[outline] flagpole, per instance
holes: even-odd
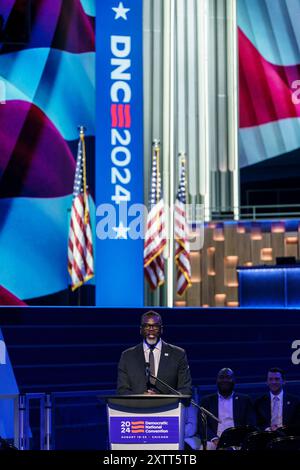
[[[175,175],[175,165],[174,142],[175,118],[175,111],[174,100],[175,96],[174,92],[175,80],[175,35],[175,0],[171,0],[170,11],[170,36],[171,40],[170,45],[170,132],[169,136],[170,140],[169,149],[170,153],[169,182],[169,206],[171,210],[169,212],[170,225],[169,242],[168,276],[168,285],[167,303],[168,307],[173,307],[174,303],[174,271],[175,265],[174,258],[175,254],[174,245],[174,199],[175,191],[174,187]]]
[[[174,94],[174,62],[173,58],[174,48],[174,0],[164,0],[164,58],[163,81],[164,98],[163,107],[163,149],[164,189],[166,205],[167,209],[166,214],[166,220],[168,240],[168,247],[165,251],[165,258],[167,258],[167,284],[166,303],[168,307],[173,307],[174,275],[174,236],[173,232],[174,228],[173,215],[174,183],[174,160],[173,156],[174,118],[173,102]]]
[[[153,148],[152,165],[153,163],[154,154],[156,158],[157,171],[156,192],[156,201],[158,202],[162,194],[161,191],[162,184],[161,180],[160,161],[160,140],[158,139],[154,139],[153,142]],[[155,289],[155,293],[153,295],[154,305],[160,305],[160,293],[161,289],[159,288]]]
[[[83,180],[83,185],[84,205],[84,221],[85,225],[87,223],[86,198],[86,179],[87,181],[86,174],[86,159],[85,144],[84,135],[85,127],[81,125],[77,127],[79,127],[79,137],[81,142],[82,148],[82,160]],[[81,307],[81,302],[82,298],[81,293],[81,286],[78,287],[77,302],[77,306]]]

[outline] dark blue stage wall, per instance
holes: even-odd
[[[122,350],[142,341],[139,333],[140,315],[148,309],[143,308],[127,309],[84,307],[0,307],[0,326],[3,339],[1,343],[1,379],[11,362],[16,380],[21,392],[34,391],[38,392],[60,390],[89,389],[115,389],[117,364]],[[163,315],[165,341],[174,343],[186,349],[191,367],[193,378],[196,385],[214,383],[216,373],[219,367],[227,365],[235,369],[239,380],[243,382],[256,382],[264,380],[267,367],[276,365],[285,369],[290,380],[300,378],[300,368],[292,360],[292,354],[296,358],[295,351],[292,347],[293,342],[300,339],[300,309],[225,308],[189,308],[179,309],[155,308]],[[5,381],[1,380],[1,387],[5,386]],[[61,375],[62,365],[65,369]]]
[[[106,428],[105,408],[98,409],[96,394],[115,391],[118,361],[122,351],[142,340],[139,334],[140,315],[147,309],[138,308],[128,309],[81,307],[76,308],[48,307],[0,307],[0,322],[3,339],[0,344],[0,393],[16,392],[17,388],[22,393],[44,392],[50,393],[53,401],[56,424],[55,448],[104,448]],[[274,366],[281,367],[286,371],[289,389],[295,392],[300,376],[300,309],[225,308],[202,308],[168,309],[156,309],[162,314],[164,325],[163,339],[183,347],[187,352],[194,385],[198,390],[200,396],[214,389],[216,374],[221,367],[231,367],[236,373],[238,386],[254,396],[264,392],[267,369]],[[1,413],[1,432],[6,436],[12,436],[12,415]],[[68,394],[75,391],[96,391],[93,398],[68,398]],[[64,398],[57,398],[57,392],[67,392]],[[34,436],[39,425],[31,424]]]

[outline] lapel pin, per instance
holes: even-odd
[[[290,405],[290,401],[289,402],[288,400],[287,405]]]
[[[165,356],[169,356],[169,354],[168,353],[164,353]]]

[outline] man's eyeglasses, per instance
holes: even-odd
[[[158,330],[160,329],[162,325],[160,324],[149,324],[145,323],[147,324],[142,324],[142,328],[146,330],[151,330],[149,329]]]

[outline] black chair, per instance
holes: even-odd
[[[275,439],[268,443],[267,448],[268,450],[285,451],[300,451],[300,438],[299,436],[295,437],[296,436],[288,436],[284,437],[279,437]]]
[[[281,436],[280,432],[276,431],[257,431],[247,435],[242,445],[241,450],[246,451],[261,451],[266,449],[268,444],[273,440],[278,437],[282,437]]]
[[[224,449],[231,447],[240,448],[243,442],[247,435],[254,432],[258,430],[258,428],[252,425],[239,425],[241,426],[232,427],[225,429],[221,435],[218,443],[217,450]]]
[[[8,440],[4,439],[0,436],[0,451],[16,451],[19,449],[16,447],[11,443]]]
[[[300,425],[286,425],[281,428],[282,433],[286,436],[300,436]]]

